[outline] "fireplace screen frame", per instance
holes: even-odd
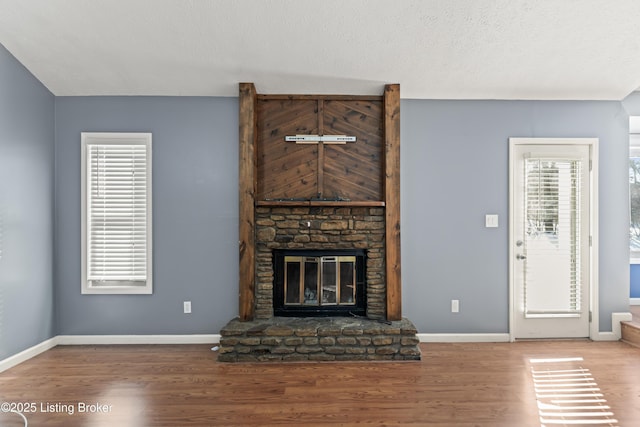
[[[297,316],[302,317],[325,316],[366,316],[366,255],[365,250],[355,249],[337,249],[335,250],[274,250],[273,257],[274,284],[273,289],[273,296],[274,316]],[[341,263],[349,263],[353,261],[354,271],[346,277],[340,277]],[[348,286],[354,286],[354,291],[349,295]],[[335,272],[331,272],[331,266],[335,266]],[[343,278],[347,283],[342,283],[342,291],[340,287]],[[353,300],[349,300],[349,296],[353,296]]]

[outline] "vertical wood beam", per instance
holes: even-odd
[[[401,255],[400,220],[400,84],[385,85],[384,96],[384,114],[385,176],[385,204],[386,272],[387,320],[401,320],[402,316],[401,299]]]
[[[255,200],[257,157],[256,147],[257,141],[257,93],[253,83],[239,83],[239,90],[239,317],[241,321],[253,321],[255,308]]]
[[[318,154],[318,159],[317,190],[317,197],[320,198],[324,197],[324,166],[325,168],[324,143],[320,141],[317,146]],[[318,135],[324,135],[324,103],[323,99],[318,99]]]

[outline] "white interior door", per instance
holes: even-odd
[[[511,217],[510,254],[512,289],[512,338],[556,338],[589,337],[589,310],[591,217],[590,212],[590,155],[591,149],[588,144],[566,144],[541,141],[534,143],[519,143],[512,138],[510,158],[511,164]]]

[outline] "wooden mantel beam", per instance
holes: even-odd
[[[241,321],[253,321],[255,309],[255,201],[256,178],[257,106],[257,93],[253,83],[239,83],[239,90],[239,265],[239,317]]]
[[[401,262],[400,209],[400,84],[390,84],[385,86],[384,95],[384,127],[385,161],[384,169],[385,173],[385,196],[386,246],[387,320],[401,320],[402,316],[401,299]]]

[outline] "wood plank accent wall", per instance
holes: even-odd
[[[325,100],[324,105],[324,134],[343,134],[356,136],[357,142],[343,145],[325,145],[324,182],[324,189],[323,196],[329,198],[346,198],[353,200],[362,201],[366,200],[377,201],[383,200],[383,132],[382,99],[376,100]]]
[[[400,88],[398,84],[385,85],[384,96],[384,128],[385,150],[385,196],[386,244],[387,320],[398,320],[402,319],[401,298],[401,251],[400,228]]]
[[[256,148],[257,134],[256,130],[257,116],[257,93],[253,83],[240,83],[239,88],[239,318],[243,321],[254,320],[255,279],[255,189],[256,177]]]
[[[261,97],[258,101],[257,127],[258,131],[257,164],[257,200],[301,198],[309,199],[317,197],[318,179],[318,145],[301,145],[284,141],[285,135],[308,134],[318,134],[318,101],[313,99],[281,99],[271,100]]]
[[[383,198],[383,128],[382,97],[339,97],[335,99],[325,96],[290,97],[258,95],[258,164],[257,201],[273,201],[327,199],[356,202],[370,201],[381,202]],[[339,135],[356,136],[357,142],[341,145],[317,144],[307,145],[284,141],[285,136],[298,134]]]

